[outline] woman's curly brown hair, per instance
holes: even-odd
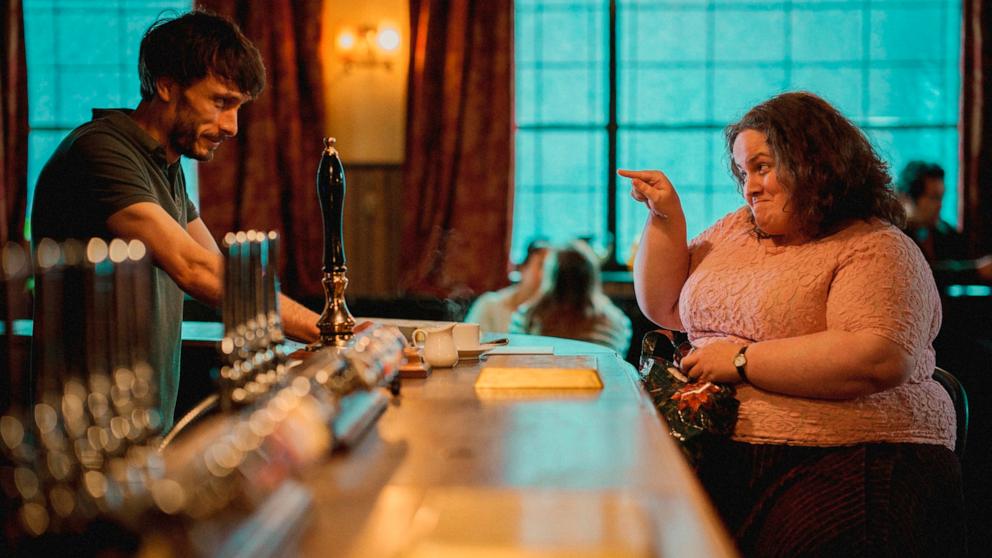
[[[744,178],[733,160],[733,145],[739,134],[745,130],[754,130],[764,133],[775,158],[776,172],[783,186],[790,194],[790,205],[802,234],[811,239],[825,237],[852,220],[876,217],[900,227],[905,221],[905,211],[892,189],[888,166],[876,153],[862,131],[822,98],[807,92],[790,92],[778,95],[752,108],[738,121],[725,128],[726,145],[731,157],[730,166],[740,192],[744,194]]]

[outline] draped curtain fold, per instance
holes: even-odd
[[[986,0],[963,0],[962,93],[960,124],[961,182],[961,210],[964,229],[973,253],[983,254],[992,252],[992,142],[989,134],[992,129],[992,26],[992,9],[983,5]]]
[[[408,90],[406,145],[404,172],[404,214],[401,263],[404,270],[401,287],[408,292],[441,296],[461,296],[495,288],[506,282],[513,199],[513,0],[472,1],[468,0],[410,0],[411,56]]]
[[[27,78],[22,6],[20,0],[8,0],[0,14],[0,32],[3,48],[0,60],[0,188],[0,244],[9,241],[19,241],[23,239],[27,193],[28,135]]]
[[[323,0],[271,0],[262,4],[245,0],[200,0],[199,6],[233,19],[260,51],[265,62],[267,83],[261,96],[240,109],[238,134],[217,151],[214,161],[199,165],[200,189],[200,211],[205,222],[218,238],[229,231],[249,229],[277,230],[283,239],[280,267],[283,289],[297,297],[320,295],[322,224],[315,186],[315,174],[323,147],[325,112],[322,60],[320,54]]]

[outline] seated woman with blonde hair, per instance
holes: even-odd
[[[483,331],[492,332],[507,332],[513,312],[522,305],[537,298],[540,294],[543,278],[544,261],[550,248],[546,240],[539,239],[529,242],[524,260],[518,265],[519,279],[517,283],[496,291],[483,293],[473,303],[469,309],[464,321],[478,323]]]
[[[602,291],[598,263],[592,250],[585,242],[577,241],[565,247],[552,251],[547,260],[548,269],[545,273],[546,284],[542,295],[532,304],[522,306],[511,316],[510,333],[525,333],[574,339],[596,343],[612,348],[622,356],[626,355],[632,333],[630,320]]]

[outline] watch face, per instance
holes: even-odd
[[[740,367],[745,366],[747,362],[746,357],[744,354],[738,354],[734,359],[734,364],[736,367]]]

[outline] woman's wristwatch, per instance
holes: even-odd
[[[746,383],[749,383],[745,368],[747,364],[747,358],[745,354],[749,346],[750,345],[743,345],[739,350],[733,359],[733,363],[742,381]]]

